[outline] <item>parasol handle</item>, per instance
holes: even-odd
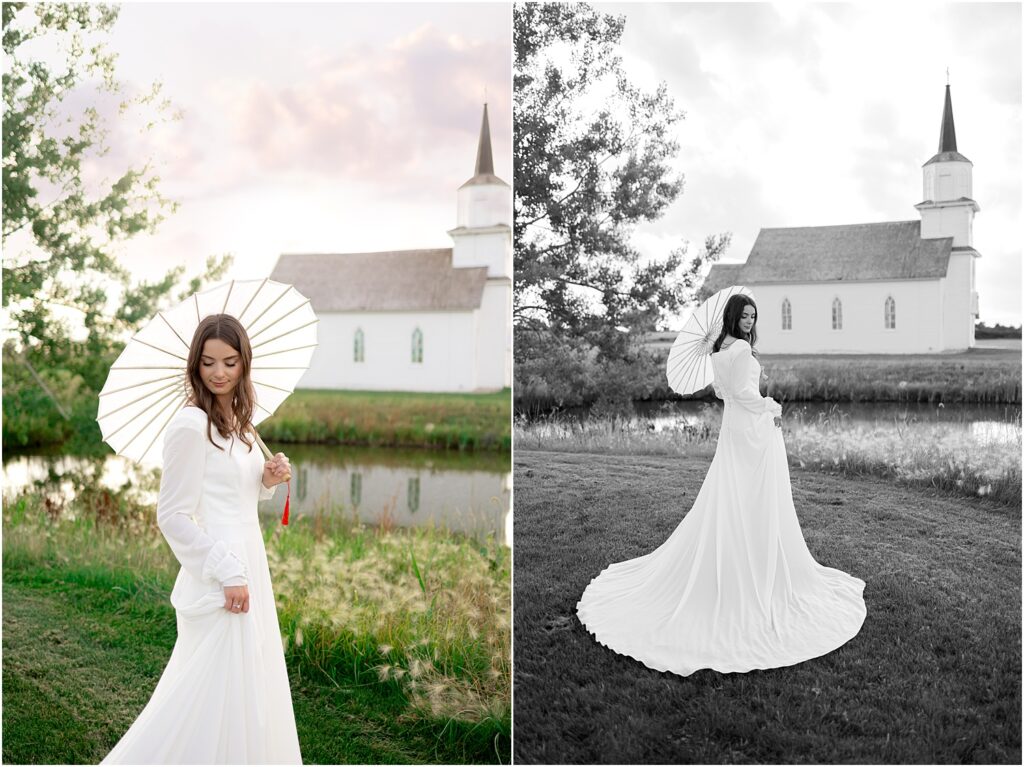
[[[288,484],[288,491],[285,503],[282,519],[282,525],[288,525],[289,518],[290,496],[290,481],[291,477],[290,474],[285,480]],[[251,427],[256,440],[259,446],[267,459],[270,460],[274,457],[260,437],[255,427]]]
[[[252,426],[252,430],[258,445],[261,449],[267,460],[272,460],[274,456],[273,455],[262,440],[255,428]],[[285,481],[289,481],[291,477],[289,475]]]

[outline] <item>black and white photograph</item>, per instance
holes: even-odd
[[[515,3],[513,7],[514,304],[514,760],[521,764],[883,763],[1021,763],[1021,4]]]

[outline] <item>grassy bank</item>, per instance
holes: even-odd
[[[832,405],[810,418],[786,412],[782,427],[791,467],[858,476],[871,475],[918,487],[935,489],[954,496],[980,496],[1005,506],[1019,507],[1022,502],[1021,449],[1021,422],[1006,426],[1017,438],[1009,442],[992,441],[958,423],[906,421],[855,423]],[[520,418],[515,425],[516,449],[632,455],[669,455],[710,460],[714,453],[721,423],[721,405],[707,404],[695,419],[678,419],[672,427],[654,430],[649,422],[643,419],[590,418],[584,421],[569,418],[531,422]]]
[[[976,349],[959,354],[881,355],[763,355],[760,359],[768,380],[767,394],[782,402],[790,401],[967,403],[972,404],[1021,403],[1021,357],[1018,351],[994,349]],[[658,350],[660,378],[656,383],[651,399],[676,399],[663,377],[667,350]]]
[[[418,447],[466,450],[510,451],[511,391],[507,389],[500,392],[473,394],[315,390],[298,390],[291,394],[275,414],[260,425],[259,430],[265,440],[292,443],[324,443],[360,446]],[[101,455],[110,451],[103,444],[95,417],[95,401],[90,412],[75,414],[71,421],[65,421],[47,401],[33,400],[27,403],[4,403],[3,442],[6,448],[58,449],[68,453]]]
[[[394,392],[298,390],[258,429],[265,440],[289,443],[326,443],[375,446],[444,448],[466,450],[509,450],[511,446],[511,393],[507,389],[500,392],[481,394],[446,394]]]
[[[508,763],[510,749],[510,564],[507,550],[492,541],[480,544],[435,530],[381,531],[322,517],[296,519],[287,529],[268,518],[266,537],[303,756],[306,763]],[[4,639],[3,757],[6,763],[96,763],[115,744],[148,700],[174,645],[175,617],[168,600],[178,565],[152,523],[152,510],[134,503],[128,494],[85,493],[62,509],[35,492],[5,502],[3,555]]]
[[[876,479],[830,476],[798,469],[793,472],[794,499],[808,546],[817,560],[865,579],[868,617],[859,635],[834,653],[791,667],[735,675],[702,670],[686,678],[654,671],[595,642],[575,617],[575,604],[588,582],[610,563],[646,554],[664,541],[689,509],[706,473],[710,459],[654,456],[607,456],[529,451],[516,444],[515,760],[519,763],[1021,763],[1020,516],[993,508],[986,499],[954,499]]]
[[[977,348],[960,354],[883,355],[762,355],[760,359],[767,377],[767,394],[782,402],[873,402],[971,404],[1021,404],[1021,355],[1018,349]],[[515,412],[533,416],[562,408],[593,404],[600,395],[614,394],[623,389],[595,386],[592,381],[600,380],[601,371],[595,369],[587,383],[581,382],[567,395],[554,396],[543,381],[526,381],[516,387]],[[665,365],[671,341],[662,345],[649,343],[647,350],[654,360],[636,367],[637,372],[629,382],[629,390],[637,400],[680,400],[667,384]],[[688,398],[711,400],[713,396],[710,386]]]

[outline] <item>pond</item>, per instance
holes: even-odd
[[[939,406],[923,403],[836,403],[792,402],[784,406],[784,417],[788,420],[800,420],[813,423],[825,420],[841,421],[845,424],[871,424],[940,423],[953,431],[964,431],[981,443],[1013,443],[1020,437],[1021,411],[1020,406],[988,405],[959,405]],[[677,427],[680,421],[696,420],[703,407],[703,403],[682,401],[677,403],[638,403],[637,416],[652,421],[655,430]]]
[[[403,527],[432,525],[478,538],[493,535],[508,546],[511,542],[511,459],[508,453],[460,453],[450,451],[380,448],[356,448],[332,445],[270,445],[270,450],[286,452],[293,466],[290,508],[291,517],[320,513],[343,514],[370,525]],[[67,494],[71,483],[60,483],[59,476],[75,470],[90,471],[96,460],[71,456],[22,453],[4,455],[4,494],[9,494],[52,473]],[[115,455],[102,459],[100,482],[110,488],[120,487],[130,479],[137,485],[152,469],[142,469]],[[260,514],[280,516],[286,499],[282,487],[273,499],[259,503]],[[155,503],[155,491],[149,490],[143,497]]]
[[[1021,407],[1017,405],[934,405],[926,403],[858,403],[792,402],[784,405],[784,417],[788,420],[814,423],[827,419],[853,425],[924,423],[940,423],[954,431],[963,431],[981,443],[995,443],[1012,444],[1019,439],[1021,424]],[[678,401],[643,401],[634,403],[636,421],[645,422],[651,431],[680,428],[684,423],[698,426],[705,422],[701,415],[707,407],[721,409],[721,401],[682,400]],[[590,417],[587,408],[572,408],[565,411],[563,417],[573,417],[585,421]]]

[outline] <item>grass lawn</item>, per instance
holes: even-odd
[[[870,477],[844,477],[792,469],[794,498],[807,544],[817,560],[866,580],[867,619],[859,635],[834,653],[791,667],[735,675],[703,670],[687,677],[653,671],[596,643],[576,619],[575,604],[588,582],[610,563],[646,554],[664,541],[690,507],[705,476],[711,458],[557,453],[516,449],[514,759],[519,763],[1021,763],[1021,515],[981,499],[955,498]]]
[[[312,390],[300,389],[293,393],[274,415],[260,425],[259,430],[265,441],[345,444],[379,446],[503,450],[511,449],[511,390],[478,394]]]
[[[76,574],[26,572],[5,567],[3,590],[4,763],[33,764],[97,764],[124,733],[147,702],[170,655],[175,637],[174,613],[164,594],[147,593],[146,588],[133,592],[130,577],[120,591],[75,584]],[[304,764],[364,763],[373,764],[436,762],[457,763],[473,759],[456,737],[446,738],[439,727],[430,728],[405,715],[406,703],[400,695],[382,696],[380,687],[329,686],[297,669],[291,673],[293,703]]]
[[[285,530],[274,517],[265,530],[302,754],[305,764],[508,763],[510,756],[510,563],[506,550],[490,541],[484,544],[437,530],[381,530],[320,520],[297,519]],[[3,587],[3,763],[96,764],[122,736],[146,704],[170,656],[176,635],[175,614],[168,597],[179,567],[152,522],[151,510],[119,495],[113,505],[102,491],[80,494],[68,508],[59,511],[37,492],[6,500],[4,512]]]

